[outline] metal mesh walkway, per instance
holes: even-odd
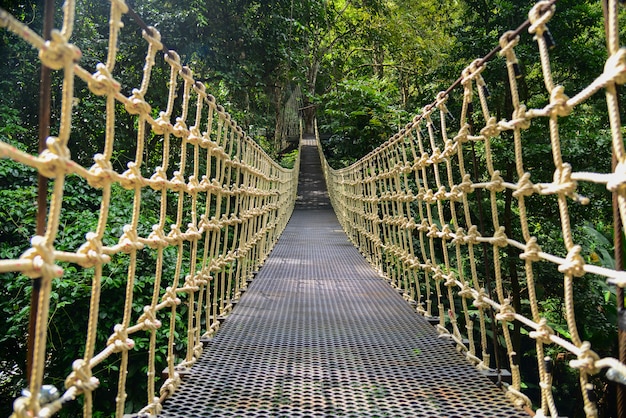
[[[347,239],[328,203],[327,197],[316,173],[316,148],[305,143],[302,153],[301,197],[290,222],[268,260],[174,396],[164,403],[163,417],[431,417],[500,417],[504,418],[527,417],[507,400],[499,389],[465,360],[449,342],[438,338],[432,326],[412,309],[392,287],[379,277]]]

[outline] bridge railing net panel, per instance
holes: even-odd
[[[159,32],[152,27],[142,32],[146,44],[145,61],[139,87],[124,86],[115,78],[123,15],[129,11],[123,0],[113,0],[110,7],[110,28],[106,61],[89,70],[80,66],[80,40],[70,43],[75,16],[75,1],[66,1],[63,10],[63,26],[47,41],[0,8],[0,25],[37,49],[42,63],[61,74],[59,133],[47,139],[47,149],[38,155],[31,155],[5,142],[0,142],[0,155],[37,169],[40,174],[52,180],[45,235],[32,237],[30,248],[18,259],[0,260],[0,273],[18,272],[39,282],[41,291],[38,302],[31,377],[28,392],[14,403],[15,417],[50,416],[81,395],[84,416],[92,416],[93,393],[100,386],[96,375],[103,364],[113,358],[119,370],[115,415],[124,415],[129,354],[135,346],[134,338],[148,339],[147,376],[146,413],[158,413],[161,402],[179,386],[182,374],[202,353],[202,340],[218,329],[221,317],[227,314],[284,229],[294,205],[297,183],[297,170],[285,170],[275,163],[232,119],[183,64],[175,51],[164,51]],[[65,379],[65,388],[59,399],[38,396],[47,379],[46,329],[49,319],[53,281],[65,280],[61,262],[72,266],[77,275],[90,275],[90,311],[76,314],[89,316],[83,356],[70,365],[73,370]],[[55,250],[64,209],[64,187],[68,176],[79,176],[102,194],[96,229],[85,232],[85,243],[69,251]],[[80,141],[72,135],[73,110],[77,78],[85,82],[93,97],[100,97],[106,114],[103,146],[91,166],[82,166],[71,158],[70,148],[80,150]],[[114,297],[126,301],[117,318],[99,317],[100,306],[111,302],[100,298],[107,278],[102,274],[108,262],[126,270],[127,281]],[[168,91],[165,109],[154,109],[148,99],[152,93],[151,75],[158,65],[165,74],[171,74],[163,91]],[[151,209],[144,204],[146,193],[156,193],[157,209],[155,225],[141,225],[140,215]],[[145,157],[154,151],[147,148],[147,140],[162,142],[159,167],[148,167]],[[110,226],[113,204],[128,218],[119,236]],[[120,152],[136,154],[125,171],[114,170],[114,160]],[[167,378],[158,379],[162,370],[156,370],[156,348],[167,353]],[[135,272],[139,267],[152,269],[153,283],[136,283]],[[120,111],[129,121],[135,140],[130,142],[119,127]],[[140,291],[148,292],[149,303],[138,308],[133,301]],[[105,346],[97,345],[97,334],[113,330]],[[127,189],[128,202],[112,202],[120,189]],[[175,263],[174,274],[164,276],[166,263]],[[156,341],[166,341],[167,348],[156,347]],[[130,149],[119,148],[132,142]]]
[[[622,224],[626,221],[625,152],[617,103],[616,86],[626,81],[626,49],[619,47],[617,1],[610,1],[608,23],[608,60],[593,83],[570,98],[553,79],[548,41],[543,35],[556,9],[550,2],[540,2],[530,12],[530,32],[536,38],[548,100],[544,107],[529,109],[520,101],[516,47],[520,38],[507,31],[502,37],[500,55],[505,66],[513,109],[511,117],[498,120],[490,107],[483,73],[499,63],[475,61],[462,71],[462,104],[453,116],[446,105],[452,94],[443,92],[394,137],[348,168],[335,170],[325,163],[325,173],[333,206],[345,230],[367,259],[425,316],[439,319],[437,328],[443,337],[453,340],[470,361],[481,369],[495,369],[495,362],[488,350],[491,338],[490,318],[494,315],[505,344],[512,378],[506,392],[519,406],[532,408],[533,404],[522,388],[519,366],[520,353],[514,353],[510,327],[517,321],[535,342],[540,391],[539,416],[559,416],[552,394],[551,366],[543,360],[548,348],[557,346],[571,359],[568,366],[579,370],[581,394],[586,416],[597,416],[597,410],[588,385],[590,377],[605,369],[608,377],[624,382],[626,367],[615,358],[599,356],[578,334],[577,318],[574,311],[574,282],[587,274],[599,275],[618,287],[626,287],[626,274],[585,261],[580,244],[573,240],[571,206],[589,203],[578,192],[582,182],[601,184],[617,196]],[[616,170],[605,173],[575,172],[562,156],[559,121],[576,115],[576,111],[592,94],[603,91],[606,97],[613,150],[617,158]],[[540,198],[557,207],[564,247],[560,256],[543,251],[529,224],[526,201]],[[554,331],[544,314],[536,280],[536,267],[539,262],[552,264],[562,275],[563,309],[567,333]],[[513,308],[505,281],[508,272],[506,247],[514,247],[518,258],[517,265],[526,287],[531,314],[527,318]],[[531,124],[545,124],[544,134],[552,150],[552,161],[525,161],[526,132]],[[500,202],[504,201],[506,190],[510,191],[518,217],[519,235],[505,230]],[[514,155],[513,180],[505,181],[493,148],[496,141],[500,150]],[[533,183],[533,166],[553,164],[553,181]],[[473,149],[481,146],[482,172],[474,173]],[[480,234],[477,202],[483,199],[486,226]],[[491,273],[485,273],[483,257],[491,260]],[[452,119],[460,128],[453,133],[448,125]],[[611,151],[604,158],[611,162]]]

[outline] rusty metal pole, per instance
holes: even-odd
[[[42,64],[40,73],[39,94],[39,129],[38,133],[39,141],[38,151],[40,153],[46,149],[46,140],[50,133],[50,126],[51,84],[51,69]],[[27,379],[30,384],[34,349],[35,331],[36,319],[38,315],[38,310],[40,290],[41,283],[39,279],[33,279],[30,306],[27,360],[26,369]],[[40,174],[38,176],[38,190],[36,235],[44,236],[46,228],[47,202],[47,195],[48,179]],[[49,40],[54,23],[54,12],[55,4],[54,0],[46,0],[44,8],[43,35],[45,40]]]

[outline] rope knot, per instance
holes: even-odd
[[[466,237],[465,232],[463,228],[459,227],[455,232],[455,235],[451,242],[451,243],[456,244],[465,244],[465,241]]]
[[[476,294],[472,305],[479,309],[485,309],[489,308],[490,305],[484,299],[488,298],[487,294],[484,288],[481,288],[479,292]]]
[[[107,95],[114,95],[120,91],[121,87],[120,83],[115,80],[110,73],[104,64],[98,63],[96,67],[98,71],[94,73],[88,82],[88,86],[91,91],[96,95],[100,96]]]
[[[537,329],[529,332],[529,336],[534,339],[544,344],[551,344],[550,336],[555,334],[552,328],[547,325],[547,321],[545,318],[541,318],[538,325]]]
[[[194,83],[193,74],[191,70],[188,66],[183,66],[181,70],[179,72],[180,76],[182,77],[184,81],[190,83]]]
[[[458,143],[465,143],[469,141],[470,127],[469,123],[465,123],[460,129],[457,135],[454,137],[454,141]]]
[[[151,110],[151,106],[144,100],[143,95],[138,89],[133,89],[132,95],[127,98],[127,102],[125,104],[125,108],[128,113],[132,115],[149,115]]]
[[[88,232],[86,235],[86,242],[78,249],[77,254],[85,256],[79,263],[80,266],[84,268],[90,268],[96,266],[96,265],[110,262],[110,256],[102,253],[103,246],[101,241],[96,233]]]
[[[571,359],[569,363],[570,367],[575,368],[581,370],[585,372],[589,375],[597,374],[601,370],[595,366],[596,361],[600,360],[598,354],[591,350],[591,346],[588,341],[584,341],[579,348],[580,348],[580,352],[576,360],[572,360]]]
[[[162,324],[160,320],[156,319],[155,312],[150,306],[144,306],[143,310],[143,314],[138,318],[138,323],[141,323],[146,330],[156,330],[160,328]]]
[[[176,123],[173,127],[173,131],[174,135],[180,138],[187,138],[189,135],[189,131],[185,122],[182,118],[180,118],[180,117],[176,119]]]
[[[626,48],[622,47],[614,54],[607,59],[604,69],[604,73],[609,80],[617,84],[626,84]]]
[[[119,240],[119,244],[122,252],[129,253],[134,250],[139,250],[144,248],[144,245],[140,241],[136,230],[131,227],[133,226],[126,224],[123,228],[123,233]]]
[[[487,189],[494,192],[501,192],[505,190],[504,181],[499,170],[495,170],[492,175],[492,177],[490,183],[486,185],[486,189]]]
[[[518,198],[522,196],[526,197],[527,196],[531,196],[535,191],[534,184],[530,180],[530,172],[525,172],[522,176],[517,184],[517,189],[512,193],[513,197]]]
[[[539,36],[541,36],[545,30],[545,26],[547,22],[551,19],[555,12],[556,7],[554,4],[550,5],[550,1],[544,0],[537,3],[533,7],[529,12],[528,16],[531,23],[530,27],[528,28],[528,32],[532,34],[535,33]]]
[[[473,297],[473,293],[471,288],[468,284],[467,282],[463,281],[463,283],[460,291],[458,291],[458,295],[466,299]]]
[[[499,44],[501,48],[500,55],[503,56],[515,58],[513,49],[518,45],[520,39],[519,35],[513,37],[514,31],[507,31],[501,36],[499,40]],[[516,60],[512,62],[517,62]]]
[[[563,86],[559,85],[554,87],[551,93],[550,106],[550,113],[562,117],[568,116],[572,111],[573,107],[567,103],[570,98],[565,94],[565,90]]]
[[[39,57],[44,65],[54,70],[59,70],[71,66],[80,60],[82,54],[79,48],[72,44],[68,43],[62,34],[57,30],[53,30],[51,33],[51,39],[47,41],[39,52]]]
[[[167,247],[168,243],[164,233],[162,229],[159,225],[152,225],[152,231],[148,237],[149,243],[149,248],[162,248]]]
[[[454,272],[451,272],[446,275],[442,276],[445,278],[445,283],[444,281],[445,286],[450,287],[455,287],[456,285],[456,280]]]
[[[159,135],[163,135],[171,133],[173,131],[173,127],[169,121],[169,117],[166,112],[161,111],[158,118],[153,122],[155,122],[152,126],[152,130],[155,134]]]
[[[142,187],[146,185],[145,179],[141,173],[140,167],[137,163],[133,162],[129,162],[127,165],[128,169],[122,174],[122,178],[120,181],[120,185],[126,189],[133,189],[137,187]]]
[[[185,191],[186,187],[186,183],[183,174],[179,171],[175,171],[173,177],[171,181],[171,189],[174,191],[181,192]]]
[[[519,256],[523,260],[527,260],[532,262],[536,262],[541,260],[539,253],[541,252],[541,248],[537,243],[536,237],[531,237],[526,244],[524,252]]]
[[[189,179],[189,182],[187,186],[188,192],[191,195],[196,195],[202,191],[202,188],[196,177],[196,176],[191,175]]]
[[[609,191],[614,192],[622,191],[626,186],[626,163],[621,162],[616,165],[615,170],[612,174],[610,180],[607,182],[606,187]]]
[[[106,185],[110,183],[110,174],[112,171],[112,165],[110,160],[106,159],[104,155],[99,153],[94,155],[94,159],[95,163],[89,170],[91,175],[87,177],[88,184],[92,187],[97,188],[102,188]]]
[[[494,246],[499,247],[506,247],[508,244],[508,238],[506,234],[505,233],[505,228],[504,226],[500,226],[498,230],[493,236],[490,241]]]
[[[496,121],[496,118],[492,116],[488,120],[485,126],[481,129],[480,134],[482,136],[486,139],[494,137],[498,135],[499,135],[500,131]]]
[[[183,235],[179,225],[175,224],[171,224],[173,225],[170,225],[170,231],[167,236],[169,242],[174,244],[178,244],[183,241]]]
[[[23,272],[26,276],[34,279],[42,276],[46,278],[59,277],[63,276],[63,269],[55,264],[54,263],[54,250],[52,246],[47,244],[45,238],[41,236],[32,236],[31,243],[32,248],[28,250],[21,255],[20,260],[28,260],[31,264],[31,269]]]
[[[465,241],[466,243],[471,244],[478,244],[478,238],[482,236],[481,235],[478,231],[478,229],[476,225],[472,225],[469,229],[466,236]]]
[[[439,230],[436,224],[431,224],[433,225],[430,225],[427,235],[428,237],[433,238],[437,238],[438,236]]]
[[[178,297],[176,291],[171,287],[167,287],[165,292],[162,298],[162,301],[166,303],[166,306],[170,307],[180,305],[181,301]]]
[[[441,186],[436,193],[434,193],[433,197],[437,200],[444,201],[442,200],[446,200],[447,194],[445,186]]]
[[[62,176],[68,172],[68,164],[70,161],[70,153],[69,148],[62,144],[61,140],[56,137],[48,137],[46,143],[48,148],[42,151],[39,157],[39,161],[43,164],[38,168],[41,175],[50,178],[56,178]]]
[[[164,190],[168,182],[164,168],[160,166],[155,169],[155,173],[151,177],[149,181],[150,187],[155,190]]]
[[[512,119],[509,123],[515,128],[523,129],[527,129],[531,126],[531,121],[526,115],[526,105],[520,104],[518,108],[514,110]]]
[[[65,387],[68,389],[73,386],[80,390],[82,392],[91,392],[98,388],[100,380],[93,376],[88,362],[82,359],[73,361],[72,366],[73,371],[72,371],[65,381]]]
[[[107,346],[113,346],[113,352],[129,351],[134,348],[134,342],[132,339],[128,338],[127,329],[120,324],[116,324],[114,327],[114,332],[109,338],[107,342]]]
[[[499,311],[496,315],[496,320],[507,322],[511,322],[515,321],[515,310],[511,304],[510,299],[506,298],[501,305]]]
[[[582,249],[580,245],[574,245],[569,251],[566,257],[565,262],[558,267],[558,270],[565,275],[569,276],[582,277],[585,273],[584,268],[585,262],[583,258],[580,253]]]

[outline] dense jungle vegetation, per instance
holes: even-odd
[[[458,77],[464,67],[496,46],[500,35],[524,22],[534,0],[149,0],[132,2],[134,9],[148,24],[158,28],[167,47],[176,50],[211,94],[271,155],[293,165],[293,153],[287,155],[278,146],[285,103],[297,91],[306,131],[312,131],[315,118],[325,138],[325,152],[333,167],[347,166],[389,138]],[[601,1],[589,0],[559,0],[557,15],[549,25],[556,44],[552,52],[554,76],[569,92],[579,92],[602,71],[606,55]],[[34,49],[3,29],[0,33],[0,139],[31,153],[37,153],[39,63]],[[89,273],[66,264],[64,277],[55,281],[50,320],[48,372],[50,383],[61,387],[73,359],[80,358],[87,318],[80,317],[90,303]],[[0,273],[0,415],[10,415],[12,401],[26,385],[24,375],[31,281],[23,276]],[[0,160],[0,259],[19,258],[35,231],[36,172],[8,160]],[[578,171],[610,172],[610,135],[603,95],[599,94],[579,109],[575,118],[561,125],[565,158]],[[581,334],[603,355],[616,355],[616,293],[601,278],[587,277],[576,282],[576,310],[582,319]],[[574,232],[588,262],[614,267],[611,198],[603,188],[587,185],[580,192],[591,199],[591,205],[570,208],[579,226]],[[64,217],[56,248],[75,250],[96,224],[100,195],[77,177],[69,177],[66,188]],[[101,152],[105,130],[102,101],[89,94],[85,84],[77,81],[71,149],[73,159],[90,167],[94,153]],[[78,0],[76,26],[72,40],[82,51],[81,65],[91,71],[106,57],[109,1]],[[139,84],[146,50],[139,26],[126,15],[115,75],[126,95]],[[535,43],[527,33],[522,36],[517,52],[522,70],[520,98],[531,107],[547,102]],[[552,266],[536,265],[542,312],[556,331],[567,337],[567,327],[562,318],[562,275]],[[539,199],[528,199],[533,232],[547,252],[563,255],[558,210]],[[577,375],[568,368],[566,356],[554,348],[556,395],[562,416],[582,417],[577,382]],[[533,176],[550,182],[553,173],[550,169],[550,146],[545,125],[533,124],[524,157],[536,163]],[[116,316],[122,302],[113,298],[126,283],[126,272],[115,263],[108,264],[100,317],[103,322]],[[502,119],[511,110],[504,65],[496,65],[484,75],[490,90],[490,105]],[[103,382],[94,397],[100,416],[109,416],[114,403],[117,363],[105,361],[97,377]],[[122,171],[133,158],[135,138],[133,120],[126,116],[119,121],[114,169]],[[40,33],[42,25],[43,1],[0,0],[1,6]],[[537,391],[533,341],[516,328],[515,333],[528,392]],[[511,261],[505,277],[517,311],[528,313],[521,270]],[[613,416],[613,389],[606,379],[599,375],[594,382],[601,414]],[[154,108],[166,107],[168,73],[155,69],[150,100]],[[515,175],[514,157],[504,138],[493,146],[502,150],[495,161],[507,181]],[[110,228],[122,230],[128,191],[115,187]],[[145,386],[145,364],[131,361],[128,386]],[[59,74],[53,73],[52,131],[58,126],[60,91]],[[517,228],[509,189],[501,203],[508,232]],[[155,206],[154,219],[141,219],[142,225],[157,223],[158,195],[147,193],[143,204]],[[138,396],[127,400],[129,413],[145,403],[145,391],[133,391]],[[153,280],[151,271],[137,271],[138,284],[145,287]],[[61,413],[73,417],[80,408],[77,401]],[[102,329],[97,336],[104,345],[110,329]],[[136,338],[137,351],[147,347],[147,339]],[[520,255],[513,248],[505,256],[508,262]],[[56,27],[60,26],[61,5],[57,3]],[[483,151],[477,146],[478,174]],[[449,103],[451,109],[460,107],[460,99]],[[147,143],[147,149],[158,149],[159,143]],[[147,302],[137,297],[138,309]]]

